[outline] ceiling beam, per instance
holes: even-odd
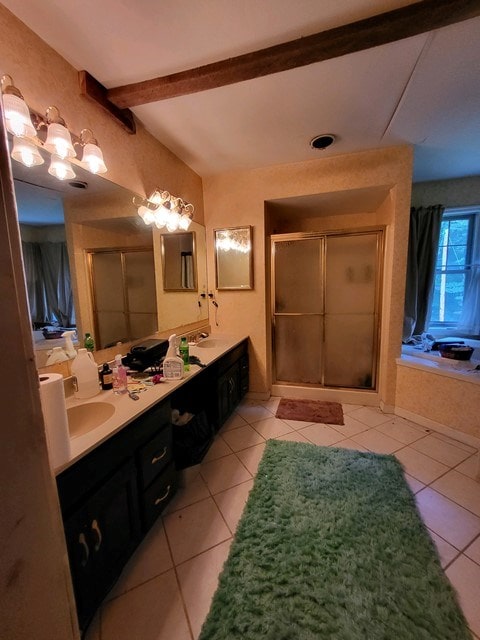
[[[423,0],[404,7],[332,29],[253,52],[162,77],[130,84],[106,90],[105,98],[119,108],[127,108],[220,87],[319,62],[400,40],[479,16],[480,12],[480,0]]]

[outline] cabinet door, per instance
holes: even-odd
[[[120,573],[125,563],[139,542],[140,534],[136,477],[136,469],[132,462],[127,462],[99,489],[92,494],[79,509],[65,523],[66,537],[77,604],[79,622],[81,629],[88,622]]]
[[[240,370],[238,361],[219,377],[217,390],[218,392],[218,407],[219,427],[224,423],[240,400]]]

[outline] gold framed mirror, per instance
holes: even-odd
[[[253,289],[253,257],[252,242],[253,230],[251,225],[241,227],[233,227],[214,230],[215,258],[216,288],[220,290],[246,290]]]

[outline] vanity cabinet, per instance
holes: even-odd
[[[126,462],[69,517],[65,521],[65,533],[76,599],[78,616],[81,627],[89,618],[117,578],[121,569],[137,545],[140,539],[140,523],[138,513],[136,470],[132,462]]]
[[[170,401],[166,400],[153,407],[58,476],[57,485],[64,522],[66,540],[75,594],[80,628],[84,629],[119,576],[125,564],[148,530],[173,496],[177,487],[175,467],[173,462]]]
[[[231,414],[248,390],[249,361],[248,360],[248,345],[246,339],[218,361],[216,373],[216,388],[217,396],[216,401],[217,429],[221,427]]]

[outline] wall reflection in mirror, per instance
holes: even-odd
[[[216,286],[218,290],[253,289],[253,263],[252,240],[252,226],[246,226],[244,227],[238,227],[219,229],[214,230],[215,252],[216,282]]]
[[[180,232],[182,233],[161,234],[162,250],[163,284],[164,291],[189,291],[197,289],[196,274],[195,232]]]
[[[145,226],[137,214],[133,201],[134,193],[75,165],[76,179],[61,182],[47,173],[49,152],[40,149],[46,160],[44,164],[28,168],[17,162],[11,162],[22,241],[32,327],[38,330],[34,334],[36,349],[45,353],[37,358],[38,367],[45,364],[47,350],[65,342],[44,339],[42,328],[75,327],[80,338],[88,331],[95,335],[97,348],[120,341],[145,337],[156,331],[165,331],[178,326],[208,319],[208,307],[198,303],[197,283],[206,284],[205,228],[197,223],[192,223],[195,240],[192,244],[192,263],[190,271],[193,277],[181,303],[176,305],[173,291],[169,292],[168,309],[164,296],[161,249],[158,230]],[[118,286],[105,288],[95,296],[87,259],[88,253],[120,251],[129,254],[118,259],[129,265],[122,278],[130,285],[125,303],[125,288]],[[107,330],[104,316],[99,320],[98,313],[106,314],[105,293],[108,289],[109,311],[116,320]],[[118,295],[118,300],[114,300],[114,290]]]

